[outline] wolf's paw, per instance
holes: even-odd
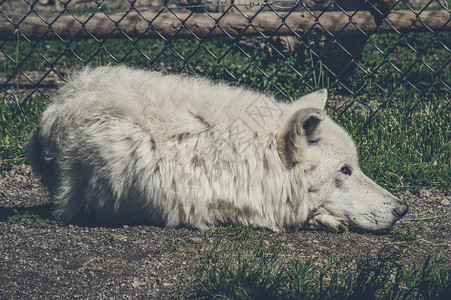
[[[328,231],[335,232],[345,231],[348,229],[348,225],[347,221],[343,218],[334,216],[327,214],[322,213],[314,216],[305,223],[304,228],[317,230],[320,229],[324,229]]]

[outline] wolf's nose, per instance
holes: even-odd
[[[401,218],[407,213],[409,208],[407,204],[403,203],[398,206],[398,207],[394,209],[399,218]]]

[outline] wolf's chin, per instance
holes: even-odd
[[[350,222],[349,227],[348,226],[349,230],[350,231],[363,234],[365,233],[369,233],[379,235],[385,235],[389,233],[392,229],[394,224],[391,225],[387,227],[379,228],[367,228],[360,226],[359,226],[354,223]]]

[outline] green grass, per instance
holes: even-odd
[[[106,245],[114,245],[116,241],[114,235],[107,234],[104,236],[103,243]]]
[[[198,282],[193,289],[193,298],[200,299],[348,299],[445,299],[451,290],[451,266],[444,266],[436,259],[429,257],[419,266],[406,266],[402,261],[402,256],[398,254],[389,254],[382,252],[375,256],[368,256],[360,258],[356,263],[330,258],[327,262],[315,261],[308,259],[286,258],[278,255],[278,251],[274,248],[267,248],[263,243],[257,246],[246,244],[229,244],[217,243],[207,251],[206,260],[197,270]]]
[[[63,224],[51,218],[45,218],[40,216],[40,215],[32,213],[26,211],[22,212],[15,210],[14,211],[14,215],[8,217],[6,221],[9,223],[14,224],[19,224],[32,227],[36,227],[40,228],[45,227],[53,227],[60,226]]]
[[[450,63],[451,55],[441,44],[451,39],[451,32],[442,32],[435,35],[428,33],[385,34],[373,35],[369,38],[369,42],[365,46],[362,53],[362,59],[358,62],[362,69],[357,68],[351,76],[352,86],[366,99],[372,99],[378,94],[385,98],[375,83],[390,93],[395,92],[394,98],[401,96],[412,96],[416,94],[415,90],[407,82],[411,83],[428,97],[449,95],[449,90],[435,78],[437,77],[449,85],[451,81]],[[417,98],[405,98],[409,103],[416,102]],[[439,70],[444,66],[446,66],[440,73]],[[431,70],[426,66],[430,66],[434,70]],[[395,95],[399,91],[402,95]]]
[[[68,69],[85,64],[97,65],[120,62],[131,66],[135,66],[160,69],[168,72],[197,74],[227,81],[235,81],[241,84],[257,90],[273,93],[282,98],[286,95],[293,97],[300,96],[311,90],[305,84],[320,89],[320,70],[314,70],[312,63],[303,59],[309,56],[308,52],[304,50],[294,56],[283,58],[273,58],[263,51],[254,49],[246,49],[246,54],[228,41],[220,40],[210,40],[202,41],[179,39],[166,42],[162,40],[145,40],[135,39],[131,41],[123,39],[121,40],[105,40],[100,44],[92,40],[70,42],[69,47],[58,41],[38,41],[31,43],[24,41],[9,41],[0,46],[3,51],[13,58],[17,58],[18,64],[14,63],[5,57],[0,60],[0,72],[9,73],[13,72],[19,64],[21,70],[26,71],[46,70],[55,66],[59,69]],[[302,69],[302,77],[293,72],[294,69]]]
[[[397,229],[392,229],[388,235],[388,236],[395,241],[407,242],[410,243],[415,244],[419,243],[419,239],[416,234],[415,232],[411,232],[410,230],[404,231]]]
[[[24,100],[23,96],[7,94],[4,92],[0,94],[0,118],[1,122],[0,133],[0,171],[8,170],[14,165],[19,164],[24,162],[24,154],[27,140],[30,134],[36,127],[41,114],[45,107],[45,102],[39,99],[23,102]]]
[[[389,107],[371,116],[367,116],[354,112],[349,112],[344,115],[342,124],[354,138],[360,151],[362,169],[380,184],[393,189],[406,189],[417,190],[422,187],[437,187],[450,188],[451,178],[450,158],[451,154],[451,125],[446,116],[451,115],[451,106],[441,107],[445,99],[435,99],[429,104],[421,105],[411,112],[395,107]]]

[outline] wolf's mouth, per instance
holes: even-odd
[[[389,233],[393,227],[397,220],[395,220],[392,224],[388,226],[383,228],[373,229],[363,228],[365,227],[360,226],[348,219],[348,223],[349,225],[348,227],[349,231],[361,234],[372,233],[370,234],[381,235],[385,235]]]

